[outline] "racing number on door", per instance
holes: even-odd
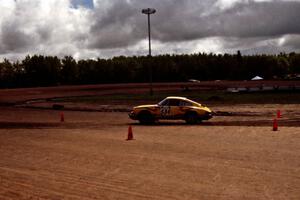
[[[160,108],[161,117],[162,115],[163,117],[169,115],[170,113],[170,107],[168,106],[164,106]]]

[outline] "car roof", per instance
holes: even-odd
[[[191,103],[201,105],[200,103],[196,102],[185,97],[173,96],[168,96],[170,97],[166,97],[166,99],[174,99],[187,101]]]
[[[189,100],[185,97],[174,96],[170,96],[165,99],[174,99],[185,100]]]

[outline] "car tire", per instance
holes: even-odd
[[[198,113],[192,112],[188,112],[185,117],[185,120],[187,124],[196,124],[200,122],[199,118],[197,114]]]
[[[153,116],[150,112],[146,111],[142,111],[138,116],[138,119],[141,124],[153,124],[155,120]]]

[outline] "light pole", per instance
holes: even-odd
[[[144,9],[143,8],[142,13],[147,15],[148,17],[148,29],[149,45],[149,61],[150,61],[151,55],[151,32],[150,19],[150,15],[156,13],[156,10],[152,8],[146,8],[148,9]],[[152,77],[152,66],[150,62],[149,62],[149,68],[150,70],[149,69],[150,76],[149,74],[150,82],[150,95],[153,95]]]

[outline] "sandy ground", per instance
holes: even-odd
[[[60,111],[27,109],[10,107],[0,107],[0,199],[173,199],[183,200],[198,199],[270,199],[279,200],[283,199],[296,200],[300,199],[300,124],[299,117],[300,109],[298,105],[240,105],[233,108],[236,113],[243,113],[247,110],[250,115],[230,116],[217,116],[211,120],[195,126],[187,125],[181,121],[171,122],[167,121],[156,125],[148,126],[141,126],[128,118],[127,113],[109,112],[87,112],[65,111],[65,123],[60,123]],[[278,108],[282,111],[283,118],[279,120],[279,132],[272,131],[272,119]],[[128,126],[132,125],[135,140],[126,141]],[[233,107],[228,106],[219,107],[215,105],[214,110],[227,111]]]

